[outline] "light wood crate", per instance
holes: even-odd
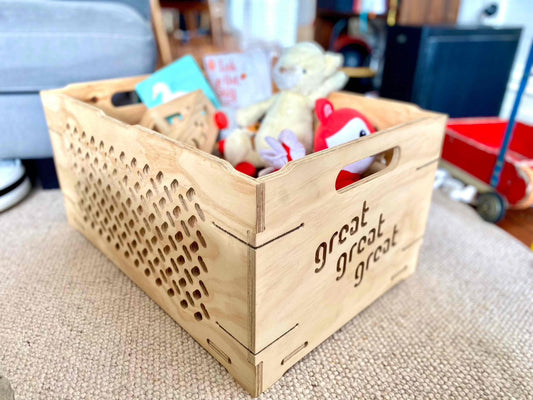
[[[53,146],[55,162],[70,224],[88,238],[227,369],[243,387],[255,397],[273,384],[294,364],[390,288],[414,272],[423,237],[447,116],[423,111],[413,105],[337,92],[329,98],[337,108],[349,106],[363,112],[380,131],[367,137],[295,161],[279,171],[256,180],[237,172],[225,161],[135,124],[143,117],[144,105],[114,107],[111,102],[112,93],[132,90],[141,77],[73,85],[41,94]],[[388,150],[393,157],[387,167],[338,192],[334,182],[340,169],[356,160]]]

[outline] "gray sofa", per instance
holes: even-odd
[[[39,95],[40,90],[60,87],[70,83],[150,73],[154,71],[157,59],[157,52],[153,33],[151,29],[149,0],[96,1],[24,0],[0,0],[0,104],[0,159],[45,159],[53,156]]]

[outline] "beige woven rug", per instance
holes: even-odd
[[[418,272],[390,291],[293,367],[279,382],[262,395],[262,399],[325,399],[533,399],[533,253],[498,228],[482,222],[472,210],[435,193]],[[218,363],[136,286],[78,233],[68,226],[60,191],[37,191],[21,204],[0,216],[0,373],[10,381],[18,399],[248,399],[247,394]]]

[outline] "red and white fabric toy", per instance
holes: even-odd
[[[298,139],[295,133],[289,129],[285,129],[280,132],[278,139],[268,136],[264,138],[271,148],[267,150],[261,150],[260,155],[265,162],[270,166],[259,171],[259,176],[262,176],[280,169],[289,162],[295,160],[305,157],[305,147]]]
[[[360,113],[353,109],[345,108],[334,110],[332,103],[325,99],[317,99],[315,106],[315,112],[320,123],[315,133],[314,152],[334,147],[371,134],[375,132],[375,130],[369,121]],[[335,188],[338,190],[359,180],[362,174],[367,170],[374,160],[374,155],[344,167],[337,177]]]

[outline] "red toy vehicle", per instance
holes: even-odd
[[[497,118],[465,118],[463,119],[453,119],[449,121],[442,154],[445,166],[463,181],[474,184],[481,192],[495,190],[489,186],[492,174],[498,159],[505,132],[507,121]],[[533,127],[522,123],[517,122],[505,158],[499,182],[495,189],[507,201],[507,205],[511,208],[526,208],[533,205]]]

